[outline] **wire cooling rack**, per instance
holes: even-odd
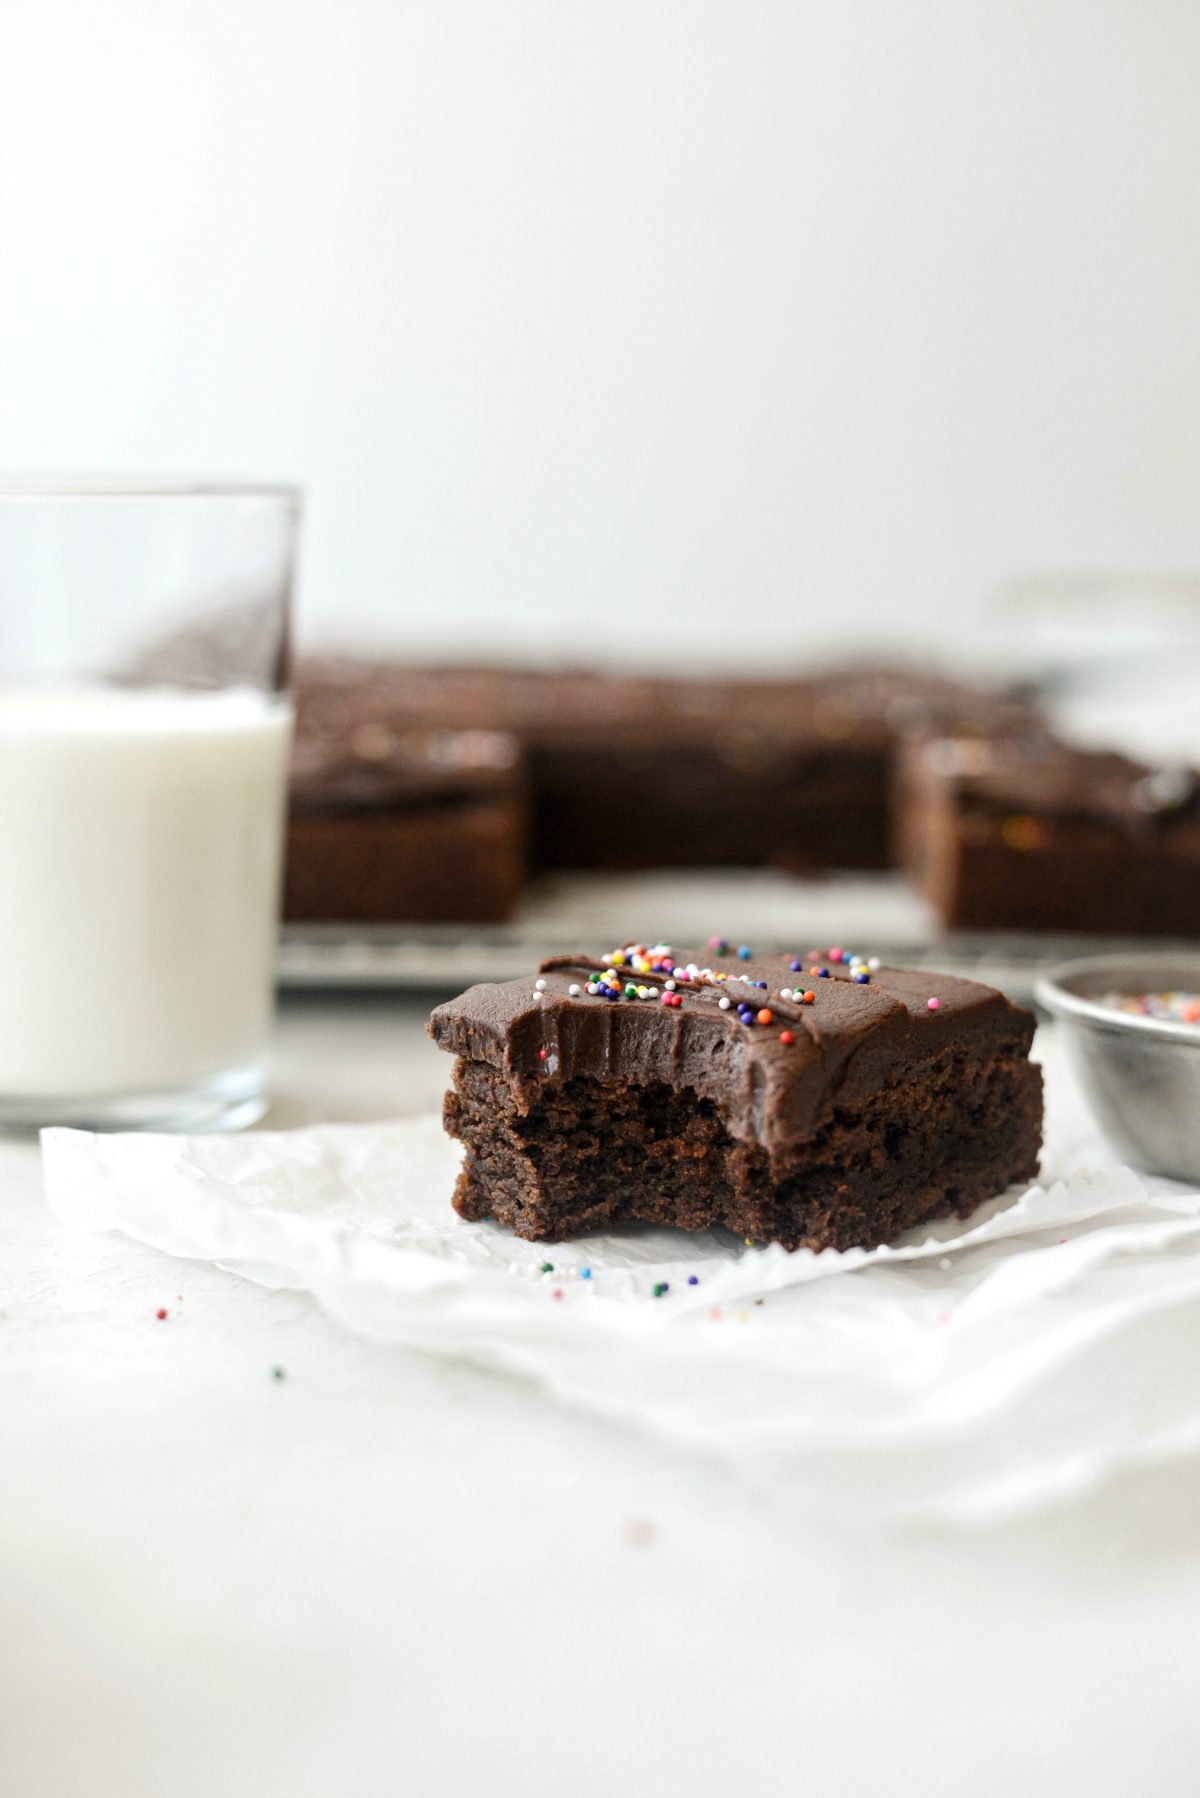
[[[770,870],[744,870],[655,871],[630,875],[568,874],[545,878],[530,889],[515,919],[505,925],[286,925],[280,945],[278,978],[285,989],[339,988],[445,990],[483,981],[518,978],[548,956],[582,950],[597,954],[631,938],[702,946],[714,933],[753,947],[800,950],[837,944],[900,966],[931,967],[984,980],[1020,1000],[1028,1000],[1038,970],[1056,960],[1113,949],[1164,948],[1163,939],[1132,940],[1068,935],[941,932],[928,906],[895,875],[803,879]]]

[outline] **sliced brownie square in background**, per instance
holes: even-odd
[[[524,884],[528,815],[524,761],[518,740],[503,732],[403,729],[362,714],[342,697],[308,694],[301,697],[291,773],[284,911],[286,920],[301,922],[482,922],[503,920],[511,914]]]
[[[896,799],[900,856],[903,864],[949,928],[1192,936],[1200,934],[1200,785],[1193,770],[1153,769],[1116,754],[1077,749],[1044,736],[1006,742],[939,739],[907,745],[898,767]]]
[[[632,870],[654,867],[777,865],[800,871],[886,867],[893,861],[890,788],[896,749],[908,736],[940,732],[1002,734],[1030,718],[1024,702],[1006,693],[919,672],[865,666],[763,680],[721,675],[702,678],[583,670],[377,664],[328,658],[303,665],[299,680],[300,708],[343,706],[390,729],[422,726],[509,731],[519,738],[528,756],[533,812],[532,856],[536,866]]]

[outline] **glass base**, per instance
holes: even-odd
[[[38,1097],[30,1095],[11,1097],[0,1094],[0,1132],[35,1133],[42,1128],[62,1126],[98,1131],[156,1131],[174,1133],[207,1133],[243,1129],[259,1120],[267,1109],[268,1099],[263,1068],[255,1066],[230,1071],[172,1089],[158,1089],[136,1094]]]

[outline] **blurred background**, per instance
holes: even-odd
[[[37,0],[0,13],[0,464],[6,470],[207,471],[297,479],[309,495],[301,595],[301,637],[513,656],[646,657],[762,665],[840,651],[1012,661],[1057,632],[1073,652],[1103,614],[1109,653],[1195,638],[1200,616],[1200,10],[1188,0],[723,0],[616,0],[203,0]]]

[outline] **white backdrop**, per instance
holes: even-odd
[[[893,635],[954,636],[1009,576],[1060,569],[1188,571],[1200,567],[1200,14],[1192,0],[211,0],[4,0],[0,7],[0,467],[224,471],[300,478],[311,495],[302,600],[308,637],[364,630],[415,640],[667,655],[684,644],[743,660],[847,634],[866,649]]]

